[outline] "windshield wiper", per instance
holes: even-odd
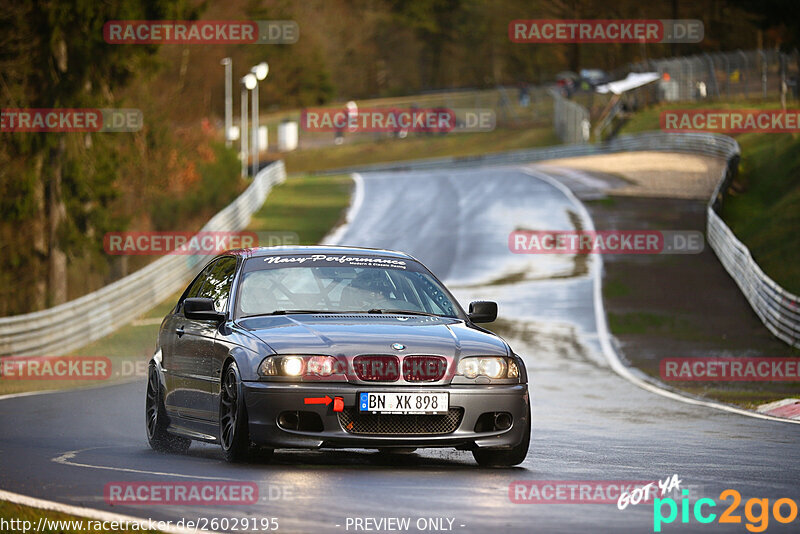
[[[446,316],[425,312],[417,311],[413,311],[398,309],[384,309],[374,308],[367,311],[367,313],[374,314],[401,314],[416,315],[436,317],[446,317]]]
[[[340,313],[340,312],[321,310],[314,310],[292,309],[287,310],[276,310],[271,312],[255,314],[247,315],[242,318],[265,316],[279,315],[298,314],[329,314]]]

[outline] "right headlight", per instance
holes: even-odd
[[[333,356],[317,355],[273,355],[266,358],[261,362],[258,371],[261,376],[306,377],[329,377],[334,374],[342,374],[347,367],[340,363]]]
[[[460,360],[458,364],[456,374],[472,379],[482,375],[493,379],[510,379],[519,378],[520,374],[519,369],[516,363],[513,359],[505,357],[482,357],[467,357]]]

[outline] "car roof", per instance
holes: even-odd
[[[234,254],[246,257],[261,257],[275,255],[283,255],[292,254],[296,255],[309,254],[353,254],[388,257],[405,259],[418,261],[408,254],[402,252],[384,249],[345,246],[323,245],[306,246],[288,245],[281,246],[259,247],[227,251],[225,255]]]

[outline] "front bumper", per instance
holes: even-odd
[[[243,382],[244,397],[248,415],[250,436],[256,444],[274,448],[372,448],[395,447],[454,447],[462,449],[489,448],[507,449],[519,444],[529,429],[529,414],[528,384],[498,385],[419,386],[394,387],[383,385],[327,384],[323,385],[293,384],[270,382]],[[463,408],[460,422],[453,432],[431,435],[375,434],[355,434],[345,430],[331,404],[305,404],[304,399],[312,397],[343,397],[345,408],[357,409],[357,394],[362,391],[377,392],[448,392],[450,408]],[[291,430],[281,427],[277,421],[281,413],[294,411],[314,412],[322,420],[322,428],[318,431]],[[479,417],[486,412],[506,412],[512,414],[512,426],[507,429],[476,433],[475,428]]]

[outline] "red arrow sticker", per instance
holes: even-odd
[[[328,405],[333,400],[327,395],[324,397],[319,397],[305,398],[304,401],[305,404],[321,404]]]

